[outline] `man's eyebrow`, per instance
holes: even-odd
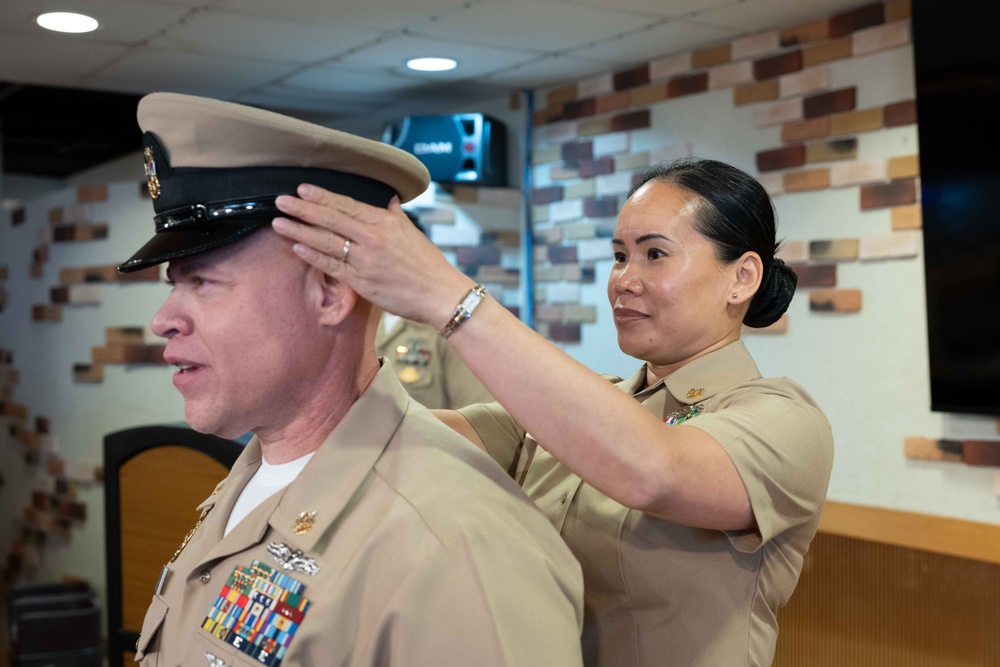
[[[673,240],[666,236],[658,233],[651,233],[642,235],[636,238],[635,243],[640,244],[655,239],[660,239],[673,244]],[[621,239],[617,238],[612,238],[612,245],[624,245],[625,242]]]
[[[185,277],[197,272],[204,270],[209,264],[201,260],[194,259],[183,262],[179,265],[173,263],[168,266],[166,271],[168,279],[173,279],[179,277]]]

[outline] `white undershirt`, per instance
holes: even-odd
[[[260,467],[242,490],[232,510],[227,523],[224,534],[228,535],[237,524],[270,496],[288,486],[300,473],[315,453],[315,451],[285,464],[271,465],[262,459]]]
[[[382,319],[383,323],[384,330],[387,334],[393,330],[396,325],[402,318],[399,316],[388,313],[383,313]]]

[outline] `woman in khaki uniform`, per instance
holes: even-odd
[[[774,209],[763,187],[742,171],[712,160],[688,160],[652,168],[632,191],[622,209],[611,245],[615,261],[607,288],[622,351],[645,362],[632,377],[612,384],[602,379],[525,326],[452,267],[416,235],[402,242],[408,223],[395,206],[386,213],[308,185],[277,203],[283,212],[316,225],[308,228],[277,218],[274,229],[302,243],[295,249],[303,258],[395,313],[436,325],[500,403],[438,414],[504,465],[559,530],[583,566],[585,581],[584,657],[588,665],[766,665],[772,662],[777,634],[776,614],[792,593],[817,526],[832,464],[832,432],[824,414],[805,390],[788,378],[763,378],[740,340],[741,327],[771,325],[786,309],[795,289],[796,275],[776,257]],[[338,249],[350,239],[350,259],[344,263]]]

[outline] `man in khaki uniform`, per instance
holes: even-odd
[[[382,318],[375,340],[377,354],[387,360],[393,367],[398,379],[410,396],[426,407],[432,409],[458,409],[472,404],[492,402],[493,398],[464,362],[432,326],[386,314]]]
[[[427,172],[416,159],[391,147],[253,108],[184,95],[152,94],[139,104],[148,185],[154,204],[157,234],[118,270],[130,271],[165,262],[172,292],[152,320],[153,331],[167,339],[165,359],[179,368],[173,382],[185,398],[185,416],[194,429],[231,438],[251,430],[255,435],[226,478],[199,508],[199,521],[164,568],[145,619],[135,655],[145,665],[579,665],[583,589],[579,567],[551,525],[497,465],[407,396],[388,365],[380,366],[373,343],[380,313],[344,284],[299,261],[290,243],[266,227],[275,216],[274,199],[309,181],[373,205],[395,208],[427,187]]]

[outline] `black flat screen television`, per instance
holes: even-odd
[[[917,110],[932,411],[1000,414],[1000,49],[994,41],[1000,22],[1000,0],[912,0],[912,21],[917,93]]]

